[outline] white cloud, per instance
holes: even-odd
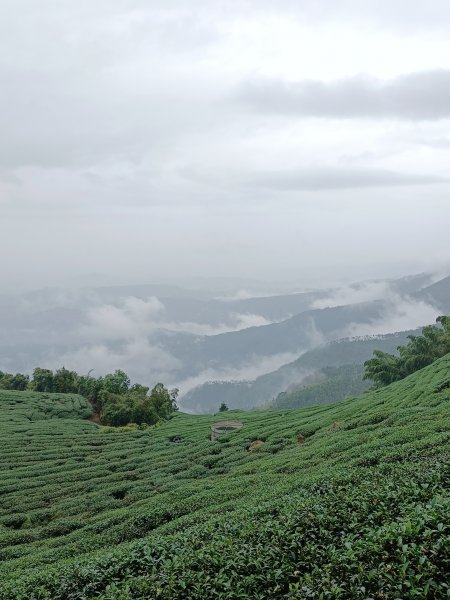
[[[84,339],[101,340],[115,340],[135,338],[145,339],[156,328],[159,321],[164,312],[164,306],[157,298],[153,297],[145,300],[131,296],[126,298],[120,306],[106,304],[90,309],[87,314],[87,324],[79,330],[79,336]]]
[[[301,351],[294,353],[286,352],[264,357],[256,357],[247,361],[246,363],[237,368],[231,368],[227,367],[219,369],[207,369],[194,376],[176,382],[174,385],[180,389],[181,398],[180,398],[182,406],[182,395],[186,393],[197,386],[209,381],[231,381],[252,380],[264,374],[275,370],[283,365],[293,361],[299,357],[302,352]]]
[[[440,313],[439,309],[423,301],[418,301],[408,298],[403,298],[395,294],[391,294],[387,299],[387,304],[382,317],[371,321],[365,324],[354,324],[347,327],[344,335],[350,337],[383,334],[399,331],[404,331],[413,330],[419,327],[434,323]]]
[[[142,338],[134,338],[124,343],[118,348],[102,343],[94,343],[90,345],[82,346],[72,351],[68,351],[57,357],[49,357],[48,364],[55,369],[63,365],[80,373],[86,373],[91,369],[95,377],[120,369],[124,370],[131,378],[133,382],[139,382],[151,386],[160,381],[165,382],[170,380],[172,371],[180,366],[179,361],[159,347]]]
[[[48,365],[57,369],[62,365],[82,373],[94,368],[97,376],[119,368],[125,370],[133,380],[152,385],[157,381],[172,382],[178,369],[182,368],[182,363],[162,347],[161,331],[209,335],[241,330],[249,327],[269,324],[271,322],[259,315],[247,313],[241,314],[230,312],[228,321],[215,326],[205,323],[168,321],[164,304],[156,296],[145,299],[128,296],[113,304],[99,304],[95,294],[88,293],[87,298],[96,304],[86,310],[83,319],[83,325],[66,330],[65,338],[71,349],[55,356],[51,351],[44,362]],[[71,299],[68,291],[55,292],[54,299],[55,306],[68,301],[72,304],[76,297]],[[242,373],[257,373],[266,366],[263,360],[258,366],[248,365],[242,368]],[[33,307],[30,300],[25,304],[26,311],[31,311]],[[40,301],[38,297],[34,309],[39,308]],[[43,298],[41,305],[46,302]]]
[[[329,296],[315,300],[312,304],[312,308],[318,308],[318,309],[330,307],[340,306],[362,302],[367,302],[384,298],[390,291],[389,283],[385,281],[376,281],[372,282],[365,282],[359,285],[350,285],[338,288],[332,292]]]
[[[233,331],[237,331],[250,327],[271,324],[269,320],[258,314],[229,312],[225,321],[217,325],[196,322],[168,320],[165,307],[162,301],[155,297],[144,299],[131,296],[124,298],[117,304],[101,304],[88,309],[86,316],[86,324],[79,328],[77,334],[81,339],[98,340],[118,340],[134,338],[146,338],[161,330],[191,333],[199,335],[214,335]]]
[[[216,335],[229,332],[242,330],[251,327],[256,327],[270,324],[272,322],[261,315],[249,313],[230,313],[229,320],[225,323],[218,325],[211,325],[202,323],[188,322],[164,322],[159,323],[159,327],[166,330],[177,332],[186,332],[201,335]]]

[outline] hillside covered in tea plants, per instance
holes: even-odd
[[[294,410],[229,411],[225,417],[242,421],[243,428],[210,441],[210,425],[221,417],[177,414],[153,427],[102,427],[89,420],[89,407],[81,396],[41,394],[29,391],[0,391],[0,582],[1,600],[84,600],[90,598],[106,600],[205,598],[263,599],[268,598],[447,598],[450,547],[449,528],[450,519],[448,455],[450,447],[450,354],[392,385],[335,404]]]

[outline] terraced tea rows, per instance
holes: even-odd
[[[16,422],[20,423],[24,421],[34,422],[47,419],[63,418],[70,419],[82,419],[90,417],[92,413],[92,408],[89,402],[84,398],[78,395],[72,394],[44,393],[40,393],[28,391],[21,392],[0,389],[0,414],[2,421],[3,427],[8,425],[8,422]]]
[[[449,521],[446,461],[450,444],[450,355],[395,385],[338,404],[291,411],[227,412],[227,418],[240,420],[244,427],[213,442],[209,439],[212,417],[179,414],[160,426],[144,430],[102,428],[86,420],[91,411],[82,398],[0,391],[0,443],[2,448],[0,503],[0,597],[5,599],[82,598],[124,599],[133,598],[265,598],[269,597],[332,598],[446,597],[445,571],[448,567],[449,540],[446,525]],[[247,451],[254,439],[264,442],[255,452]]]

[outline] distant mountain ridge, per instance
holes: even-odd
[[[191,390],[182,396],[180,403],[182,409],[194,412],[215,412],[223,401],[231,408],[251,408],[264,405],[274,399],[279,393],[284,391],[292,384],[299,383],[307,376],[318,371],[325,366],[338,367],[350,364],[361,364],[366,360],[371,357],[374,349],[379,349],[389,352],[395,352],[398,346],[406,343],[408,336],[418,331],[408,331],[399,333],[377,336],[367,336],[358,338],[337,340],[307,351],[296,360],[272,372],[261,376],[252,381],[224,381],[208,382]]]
[[[159,380],[188,389],[196,382],[221,379],[252,379],[313,348],[333,340],[355,335],[389,332],[427,324],[437,316],[430,313],[430,305],[443,313],[450,312],[450,276],[430,285],[431,278],[427,273],[398,279],[362,282],[337,288],[249,298],[218,298],[206,290],[185,289],[170,285],[126,285],[78,290],[50,289],[38,290],[13,296],[0,295],[0,366],[3,370],[29,372],[37,365],[53,368],[64,366],[83,372],[93,369],[99,374],[121,367],[127,369],[132,379],[145,381],[152,385]],[[404,313],[402,304],[415,303],[412,319],[414,323],[403,322],[402,326],[396,328],[397,318],[401,320]],[[424,310],[428,313],[422,323],[419,319]]]
[[[428,302],[433,303],[441,310],[443,314],[450,314],[450,276],[448,276],[422,289],[415,294],[416,297]]]

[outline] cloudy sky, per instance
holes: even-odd
[[[198,0],[165,2],[157,0],[2,0],[0,7],[0,252],[3,286],[146,282],[192,276],[234,276],[286,280],[311,285],[330,280],[401,274],[429,269],[445,269],[450,263],[450,9],[449,0],[276,0]]]

